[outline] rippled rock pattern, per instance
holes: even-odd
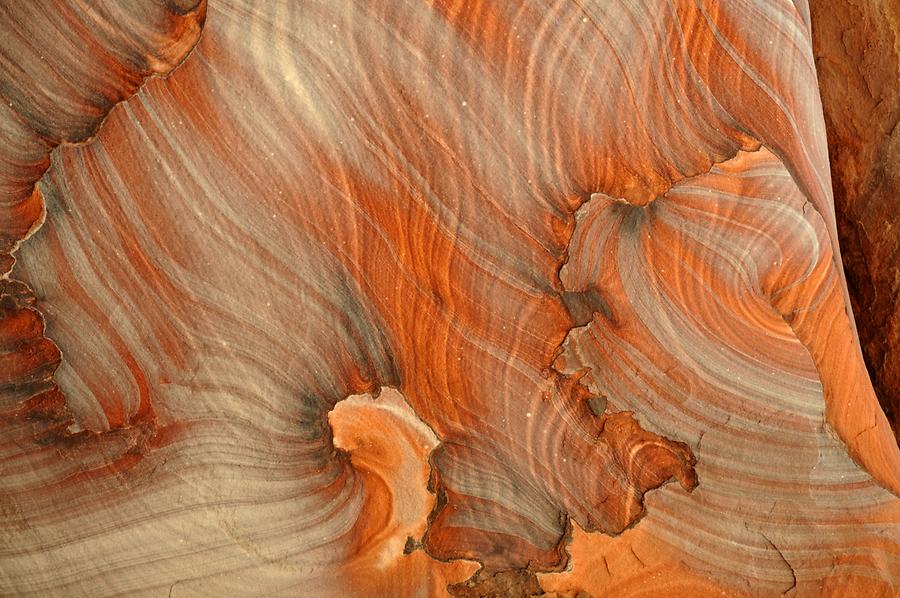
[[[900,588],[900,454],[865,371],[841,269],[824,126],[805,1],[487,1],[12,0],[0,7],[0,309],[0,593],[5,595],[614,596],[893,596]]]

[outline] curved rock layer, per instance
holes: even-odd
[[[522,595],[540,590],[565,593],[811,595],[857,591],[886,596],[900,590],[900,456],[863,367],[840,266],[822,117],[812,59],[808,12],[803,2],[337,2],[210,0],[209,6],[162,3],[33,6],[9,4],[3,26],[48,31],[47,19],[80,24],[88,42],[36,60],[29,40],[7,42],[14,60],[0,65],[14,121],[41,143],[12,145],[1,188],[22,190],[1,202],[8,251],[46,220],[16,252],[15,278],[4,281],[0,327],[1,590],[24,595],[127,594]],[[57,147],[35,193],[50,147],[90,136],[109,110],[91,143]],[[64,87],[39,68],[47,63],[74,83]]]
[[[843,592],[858,591],[860,565],[880,571],[882,582],[872,584],[872,591],[891,596],[898,563],[854,553],[857,546],[880,541],[882,532],[896,537],[896,527],[876,532],[867,521],[897,521],[899,502],[848,459],[846,448],[823,424],[830,406],[822,398],[832,392],[857,399],[862,388],[842,389],[854,376],[851,366],[829,357],[835,351],[845,360],[850,347],[840,350],[839,317],[828,305],[838,305],[839,285],[823,220],[808,204],[780,160],[762,148],[713,167],[710,172],[678,183],[663,197],[641,208],[598,194],[577,213],[578,223],[561,281],[569,288],[601,288],[608,308],[585,327],[569,334],[560,369],[592,368],[586,385],[598,395],[609,397],[609,405],[639,412],[645,428],[688,440],[697,459],[698,489],[688,498],[669,492],[650,499],[648,517],[625,543],[649,561],[647,565],[664,583],[667,569],[687,567],[695,576],[706,567],[680,557],[669,563],[655,554],[645,532],[686,554],[729,563],[734,570],[754,570],[758,582],[740,589],[773,593],[796,589],[800,594],[817,595],[822,586]],[[601,595],[631,587],[615,573],[620,564],[589,584]],[[803,345],[810,326],[828,347],[827,352]],[[622,547],[600,548],[619,561]],[[571,577],[578,579],[578,557]],[[657,289],[648,301],[646,288]]]
[[[113,105],[131,96],[147,76],[169,73],[197,42],[205,16],[205,0],[11,0],[0,6],[0,71],[3,75],[0,90],[0,203],[0,275],[7,273],[12,264],[6,255],[38,224],[43,215],[40,194],[34,185],[49,166],[49,151],[58,144],[84,141],[92,136]]]

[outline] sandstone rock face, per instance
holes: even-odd
[[[804,1],[385,2],[21,0],[1,8],[0,308],[0,593],[5,595],[638,596],[895,595],[900,588],[900,452],[870,382],[856,335],[841,263],[808,9]]]
[[[900,6],[891,2],[834,2],[812,2],[813,45],[827,129],[838,229],[851,300],[857,321],[860,340],[876,392],[896,434],[900,439],[900,127]]]

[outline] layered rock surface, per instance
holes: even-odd
[[[5,261],[0,328],[0,539],[0,590],[22,595],[127,594],[455,595],[781,595],[893,595],[900,587],[900,454],[863,364],[840,261],[823,120],[805,2],[310,2],[229,0],[105,3],[9,2],[3,9],[2,81],[0,239]],[[66,45],[42,38],[66,30]]]

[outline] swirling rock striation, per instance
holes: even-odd
[[[128,78],[93,64],[82,90],[55,90],[79,117],[41,147],[80,139],[109,115],[90,143],[57,146],[35,192],[27,188],[44,170],[10,171],[31,199],[9,200],[9,252],[16,248],[15,282],[7,276],[0,344],[7,350],[3,396],[0,587],[19,594],[109,593],[415,595],[557,592],[562,595],[655,592],[811,595],[857,588],[888,595],[900,586],[900,454],[870,386],[855,337],[838,252],[823,124],[812,60],[808,12],[803,2],[315,2],[210,0],[209,5],[114,4],[104,10],[156,10],[158,27],[111,35],[104,11],[70,7],[87,31],[106,32],[79,50],[97,60],[134,51]],[[50,92],[23,99],[18,121],[39,132]],[[25,90],[51,80],[37,68],[3,76]],[[36,24],[42,17],[19,7],[8,21]],[[166,72],[184,60],[169,77],[148,79],[134,96],[120,103],[147,74]]]
[[[69,425],[75,423],[61,393],[51,377],[61,361],[58,347],[44,335],[44,320],[36,306],[33,290],[10,276],[15,261],[12,255],[20,242],[39,228],[45,216],[45,204],[38,181],[50,165],[51,150],[60,144],[80,143],[92,137],[113,105],[131,96],[148,76],[169,74],[185,57],[198,41],[206,10],[205,0],[105,1],[87,3],[63,0],[13,0],[0,7],[0,144],[0,327],[4,340],[0,346],[0,406],[7,421],[27,421],[41,429],[37,437],[49,434],[62,442],[72,441]]]

